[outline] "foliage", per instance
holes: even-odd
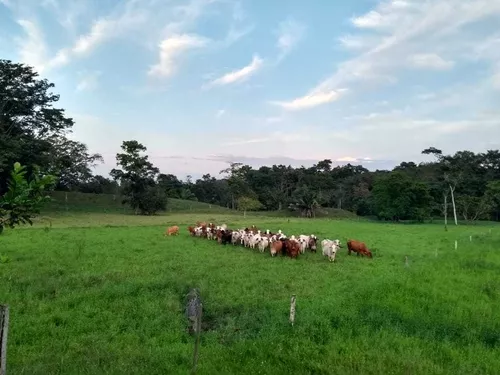
[[[428,187],[425,183],[411,179],[409,176],[401,172],[394,172],[388,175],[379,177],[375,182],[373,189],[373,203],[378,216],[383,219],[388,220],[402,220],[413,219],[421,221],[430,216],[431,198]]]
[[[5,191],[11,166],[16,162],[26,165],[27,171],[31,174],[31,165],[38,165],[43,172],[48,172],[48,168],[53,158],[55,146],[51,143],[54,137],[64,135],[73,125],[73,120],[65,116],[64,110],[53,107],[59,101],[59,95],[53,94],[50,90],[55,86],[44,79],[39,79],[37,74],[32,67],[21,64],[13,63],[8,60],[0,60],[0,195]]]
[[[123,142],[121,147],[124,152],[116,155],[117,164],[124,170],[113,169],[110,174],[116,180],[120,181],[125,198],[122,203],[128,203],[133,210],[137,213],[144,215],[151,215],[166,208],[167,200],[166,193],[160,186],[156,184],[156,178],[159,171],[148,159],[148,155],[141,155],[141,152],[146,152],[147,148],[135,140]]]
[[[301,212],[302,216],[309,217],[309,218],[315,216],[315,210],[320,206],[319,201],[320,198],[318,193],[310,189],[307,185],[303,185],[295,190],[292,195],[289,205],[289,209],[299,211]]]
[[[263,208],[263,207],[262,203],[255,199],[250,197],[240,197],[237,202],[238,208],[238,210],[243,211],[257,211]]]
[[[7,191],[4,195],[0,197],[0,235],[3,231],[4,227],[14,228],[16,226],[28,223],[32,225],[32,218],[39,213],[43,205],[51,199],[47,194],[48,190],[52,187],[55,181],[54,176],[49,175],[39,176],[36,170],[30,179],[27,179],[27,172],[26,167],[16,162],[11,173]]]
[[[56,189],[61,190],[74,190],[82,185],[86,184],[92,180],[92,173],[91,168],[96,166],[97,162],[105,162],[100,154],[90,154],[86,145],[82,143],[72,140],[62,136],[51,136],[49,140],[53,148],[49,163],[48,172],[53,175],[57,175],[58,179]]]

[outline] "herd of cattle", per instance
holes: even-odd
[[[248,248],[255,249],[259,249],[263,253],[268,249],[272,257],[273,256],[280,254],[296,258],[307,251],[316,252],[318,244],[318,238],[313,234],[309,235],[287,236],[279,229],[277,233],[273,233],[269,230],[261,231],[254,225],[243,229],[233,230],[227,228],[227,225],[223,224],[219,226],[212,223],[197,222],[195,226],[189,226],[188,231],[192,236],[206,239],[216,241],[220,244],[242,245]],[[337,252],[342,246],[339,240],[325,239],[321,241],[322,253],[332,262],[334,263]],[[364,243],[356,240],[347,240],[348,255],[354,252],[358,255],[367,256],[372,259],[372,253],[368,249]],[[166,229],[165,236],[176,235],[179,233],[179,226],[173,226]]]

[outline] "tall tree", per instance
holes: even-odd
[[[146,147],[135,140],[123,142],[121,147],[124,152],[116,154],[117,165],[123,169],[113,169],[110,173],[113,178],[119,181],[123,187],[123,193],[126,198],[123,202],[130,204],[131,208],[135,210],[136,214],[151,215],[161,210],[165,210],[167,201],[165,193],[160,186],[156,185],[156,178],[159,172],[158,168],[154,167],[152,163],[148,160],[148,156],[140,154],[147,150]]]
[[[444,208],[445,216],[445,229],[447,230],[447,206],[448,190],[451,197],[455,224],[458,225],[457,212],[455,198],[455,190],[460,178],[459,170],[456,167],[457,165],[452,158],[443,155],[442,151],[434,147],[431,147],[422,151],[422,154],[433,155],[440,167],[441,175],[438,180],[442,181],[443,189]]]
[[[50,141],[51,137],[55,135],[64,135],[73,125],[73,120],[65,116],[64,109],[54,108],[60,97],[50,91],[55,85],[44,79],[39,79],[37,74],[32,67],[21,64],[14,63],[8,60],[0,60],[0,194],[5,190],[10,168],[16,161],[26,166],[29,175],[33,166],[37,165],[43,170],[47,166],[54,148]]]
[[[99,153],[90,154],[86,145],[80,142],[69,139],[63,136],[53,136],[49,138],[53,150],[49,158],[48,173],[58,176],[58,180],[56,190],[71,190],[75,189],[82,184],[89,182],[92,176],[91,168],[96,166],[98,162],[105,162]]]
[[[431,203],[432,199],[430,195],[428,187],[424,182],[412,180],[409,176],[401,172],[394,172],[387,175],[378,177],[373,188],[373,200],[376,211],[379,217],[383,219],[396,221],[412,219],[422,221],[430,216]]]

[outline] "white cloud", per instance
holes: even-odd
[[[207,43],[207,39],[196,35],[180,34],[182,35],[174,35],[162,41],[159,46],[160,50],[159,62],[151,67],[148,73],[150,76],[165,77],[169,77],[175,72],[177,60],[180,56],[188,51],[188,50],[205,46]]]
[[[455,62],[445,60],[437,54],[415,54],[410,57],[409,60],[410,63],[413,67],[423,69],[446,70],[453,68]]]
[[[283,121],[283,117],[275,116],[271,116],[273,117],[269,117],[264,120],[268,123],[276,123],[281,122]]]
[[[500,90],[500,70],[494,74],[492,78],[492,82],[495,89]]]
[[[430,92],[429,93],[425,93],[417,95],[417,99],[425,101],[430,100],[436,98],[436,93]]]
[[[311,108],[323,104],[329,103],[338,100],[341,96],[342,92],[347,91],[344,89],[340,89],[336,91],[332,90],[327,92],[321,92],[311,93],[302,97],[286,102],[274,101],[270,103],[276,105],[277,105],[287,110],[302,110]]]
[[[78,74],[82,77],[81,78],[77,85],[76,90],[79,91],[91,91],[97,88],[98,86],[98,79],[101,74],[101,72],[97,71],[93,72],[81,72]]]
[[[18,23],[22,28],[27,37],[24,39],[19,38],[17,41],[19,46],[19,57],[22,62],[32,66],[40,73],[45,69],[47,62],[47,48],[42,31],[40,29],[34,22],[23,19],[18,21]]]
[[[280,55],[278,59],[279,61],[286,56],[303,38],[305,34],[306,28],[305,26],[294,19],[290,17],[284,21],[279,24],[278,36],[277,45],[280,51]]]
[[[219,118],[223,116],[226,112],[226,110],[225,109],[221,109],[217,111],[216,117]]]
[[[421,67],[437,69],[449,69],[453,63],[439,58],[438,54],[445,54],[452,51],[464,56],[462,41],[463,35],[469,35],[476,43],[485,39],[481,33],[471,34],[465,30],[466,26],[488,17],[500,15],[500,0],[437,0],[431,1],[409,0],[407,1],[382,1],[372,10],[351,20],[354,26],[363,31],[358,35],[344,37],[344,43],[352,47],[371,46],[354,58],[340,63],[334,73],[310,91],[316,93],[326,93],[337,90],[341,87],[349,87],[354,93],[357,85],[364,90],[368,81],[375,83],[397,83],[395,75],[398,71],[409,67],[408,56],[417,56],[416,63]],[[328,100],[316,100],[310,107],[328,103]],[[435,51],[435,56],[429,55],[428,50]]]
[[[310,136],[306,133],[302,132],[288,133],[278,132],[274,132],[264,137],[247,138],[241,139],[236,139],[223,143],[223,146],[233,146],[255,144],[274,142],[278,142],[286,144],[290,143],[301,142],[310,140]]]
[[[256,73],[263,65],[263,61],[258,55],[254,55],[250,64],[242,68],[228,73],[212,81],[210,85],[226,85],[241,82],[247,79],[252,75]]]

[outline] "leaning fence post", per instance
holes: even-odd
[[[0,305],[0,375],[6,375],[6,368],[7,344],[7,340],[9,320],[9,309],[8,305]]]
[[[290,316],[289,320],[292,326],[293,326],[295,318],[295,314],[296,310],[295,305],[296,307],[296,295],[292,295],[291,299],[290,312]]]
[[[195,288],[190,291],[188,295],[188,303],[186,311],[188,319],[189,319],[192,325],[192,330],[196,337],[195,341],[193,357],[193,365],[191,371],[192,375],[196,372],[198,359],[201,330],[202,310],[202,304],[198,289]]]

